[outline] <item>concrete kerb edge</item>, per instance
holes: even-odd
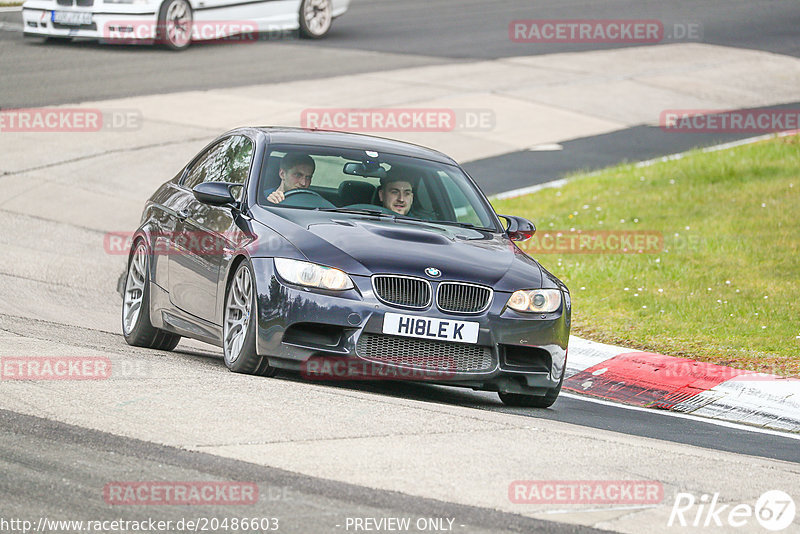
[[[726,366],[714,366],[729,378],[707,388],[701,386],[693,387],[693,395],[677,400],[672,406],[660,408],[668,411],[748,425],[768,429],[800,434],[800,380],[766,374],[755,374]],[[672,386],[660,381],[661,376],[679,376],[684,373],[690,383],[694,379],[687,371],[688,366],[700,363],[693,360],[675,358],[676,363],[672,365],[663,363],[665,356],[591,341],[570,335],[568,363],[565,377],[567,380],[592,368],[603,371],[603,364],[610,363],[622,355],[635,357],[637,361],[646,363],[643,367],[652,366],[654,372],[643,372],[630,379],[617,382],[614,386],[618,391],[633,390],[649,391],[660,389],[668,390]],[[634,405],[638,405],[610,395],[607,391],[593,392],[590,384],[585,388],[569,388],[572,393]]]

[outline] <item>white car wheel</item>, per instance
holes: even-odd
[[[299,18],[301,35],[308,38],[314,39],[318,39],[326,35],[330,29],[333,18],[333,10],[331,0],[303,0],[301,3]]]
[[[162,4],[159,14],[157,34],[160,43],[173,50],[182,50],[188,47],[192,40],[193,12],[188,0],[167,0]]]

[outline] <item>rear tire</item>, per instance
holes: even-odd
[[[257,311],[256,294],[253,271],[248,261],[244,260],[238,266],[227,287],[223,321],[223,348],[225,365],[233,372],[263,376],[274,376],[277,370],[269,365],[267,356],[259,356],[256,352]]]
[[[179,343],[181,336],[156,328],[151,324],[149,316],[150,309],[149,296],[150,285],[149,274],[149,260],[150,256],[143,241],[139,240],[134,246],[134,252],[129,261],[128,270],[123,288],[122,329],[125,340],[130,345],[168,351],[173,350]]]
[[[300,36],[311,39],[319,39],[325,36],[329,31],[332,24],[333,16],[332,0],[302,0],[299,13]]]
[[[556,387],[548,389],[544,396],[537,396],[524,394],[499,392],[498,394],[501,400],[506,406],[521,407],[548,408],[554,404],[560,393],[562,387],[566,366],[562,372],[561,379]]]
[[[157,42],[169,49],[177,51],[185,50],[190,45],[192,40],[193,14],[191,6],[187,0],[165,0],[160,7],[156,34]]]

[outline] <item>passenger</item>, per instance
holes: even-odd
[[[389,170],[386,177],[380,179],[381,184],[378,190],[378,196],[380,201],[384,208],[388,209],[400,215],[407,215],[411,208],[414,196],[414,185],[419,181],[414,177],[412,172],[406,169],[399,169],[395,167]]]
[[[281,159],[279,174],[281,181],[280,185],[275,189],[268,193],[267,201],[277,204],[283,202],[285,198],[285,193],[297,189],[309,189],[312,177],[315,170],[315,163],[312,157],[306,154],[300,153],[288,153]]]

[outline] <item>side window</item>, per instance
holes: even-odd
[[[206,178],[213,174],[216,169],[217,162],[219,158],[219,154],[223,151],[226,141],[221,141],[207,150],[205,154],[196,161],[189,170],[184,180],[183,185],[189,189],[193,189],[198,184],[208,180]]]
[[[253,150],[254,150],[253,143],[250,139],[244,136],[232,136],[227,142],[225,147],[223,180],[231,183],[235,183],[244,185],[248,177],[251,165]],[[236,188],[233,190],[237,197],[240,201],[243,193],[243,188]]]
[[[244,136],[232,136],[211,147],[190,169],[184,181],[184,186],[190,189],[203,182],[226,182],[242,184],[246,182],[252,161],[253,147],[252,141]],[[233,190],[239,201],[243,192],[243,188],[237,188]]]
[[[475,211],[470,201],[458,185],[450,176],[440,170],[438,173],[444,186],[455,213],[457,221],[476,225],[480,226],[485,225]]]

